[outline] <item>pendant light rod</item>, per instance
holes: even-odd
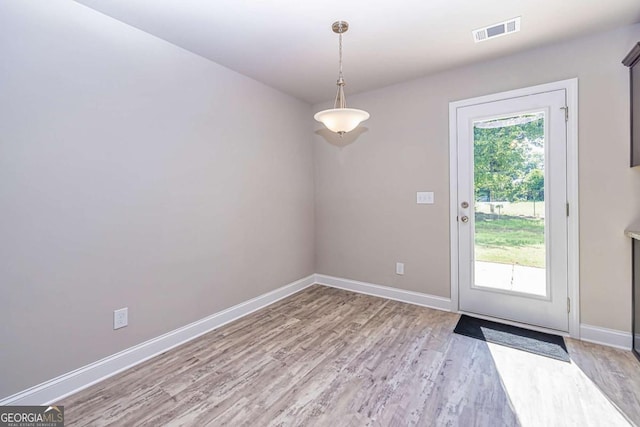
[[[338,87],[336,97],[334,104],[334,108],[346,108],[346,99],[344,94],[344,90],[345,82],[343,76],[343,43],[342,34],[348,30],[349,26],[346,21],[337,21],[332,24],[332,30],[339,35],[339,73],[337,83]]]

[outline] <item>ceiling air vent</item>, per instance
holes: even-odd
[[[521,17],[517,17],[497,24],[482,28],[472,31],[474,39],[476,43],[520,31],[520,25]]]

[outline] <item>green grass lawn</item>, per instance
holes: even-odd
[[[544,220],[540,219],[503,215],[498,216],[484,213],[476,213],[475,223],[476,231],[475,239],[476,247],[476,260],[480,261],[495,262],[545,268]]]

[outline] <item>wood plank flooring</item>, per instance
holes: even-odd
[[[571,364],[453,334],[459,315],[316,285],[63,400],[67,426],[221,426],[521,426],[620,426],[640,423],[640,365],[631,353],[567,339],[572,360]]]

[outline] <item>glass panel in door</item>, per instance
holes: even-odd
[[[473,288],[490,288],[496,291],[527,294],[546,298],[548,294],[546,275],[545,222],[545,111],[525,113],[474,121],[473,128],[475,223],[474,244],[475,276]]]

